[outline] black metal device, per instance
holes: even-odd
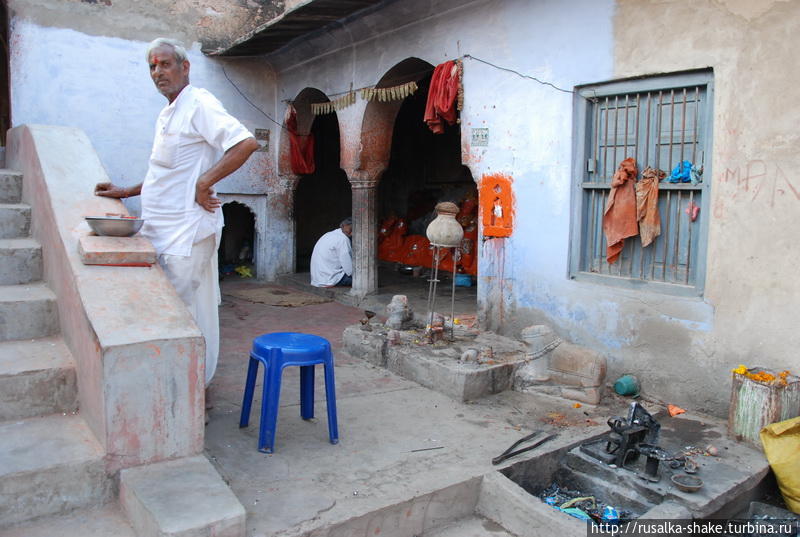
[[[613,463],[622,469],[626,464],[636,461],[640,454],[647,457],[645,468],[645,478],[655,481],[659,480],[658,469],[660,461],[670,459],[669,453],[657,446],[660,429],[660,425],[646,409],[636,402],[632,402],[629,408],[627,417],[616,417],[608,419],[608,424],[611,429],[606,442],[606,453],[613,456]]]

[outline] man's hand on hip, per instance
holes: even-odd
[[[222,205],[220,199],[214,196],[214,192],[211,187],[204,186],[202,181],[198,181],[196,187],[196,195],[195,199],[198,204],[206,210],[210,212],[213,212]]]

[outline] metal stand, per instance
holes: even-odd
[[[437,285],[439,281],[438,278],[439,253],[440,249],[439,246],[434,246],[433,258],[434,262],[433,271],[429,280],[429,289],[427,301],[428,319],[426,329],[426,333],[430,333],[432,328],[435,302]]]
[[[436,294],[439,281],[439,265],[440,253],[443,248],[437,245],[433,245],[434,249],[433,254],[433,271],[429,283],[429,290],[427,303],[428,313],[428,320],[426,328],[426,334],[432,339],[433,327],[433,321],[435,310]],[[455,322],[454,313],[456,268],[460,252],[459,248],[454,248],[453,255],[453,267],[451,293],[451,313],[450,318],[451,326],[449,342],[454,342],[454,328]]]

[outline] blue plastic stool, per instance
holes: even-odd
[[[273,453],[278,411],[282,371],[287,366],[300,366],[301,417],[306,420],[314,418],[314,369],[316,364],[324,364],[329,437],[332,444],[338,444],[338,431],[335,393],[334,358],[328,341],[320,336],[302,333],[282,332],[265,334],[254,339],[249,363],[239,427],[248,426],[259,361],[265,366],[258,448],[260,452]]]

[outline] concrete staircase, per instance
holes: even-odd
[[[30,235],[31,208],[21,202],[22,175],[6,170],[0,170],[0,530],[44,516],[57,514],[106,502],[110,496],[111,482],[106,475],[103,448],[79,414],[75,364],[70,352],[60,337],[55,295],[42,281],[42,248]]]
[[[67,537],[192,537],[210,535],[217,537],[243,537],[245,533],[245,509],[204,456],[185,457],[127,468],[118,473],[107,470],[106,450],[79,413],[78,380],[75,360],[60,334],[57,296],[42,280],[44,269],[42,246],[31,237],[32,208],[22,202],[22,174],[0,169],[0,537],[29,537],[40,535]]]

